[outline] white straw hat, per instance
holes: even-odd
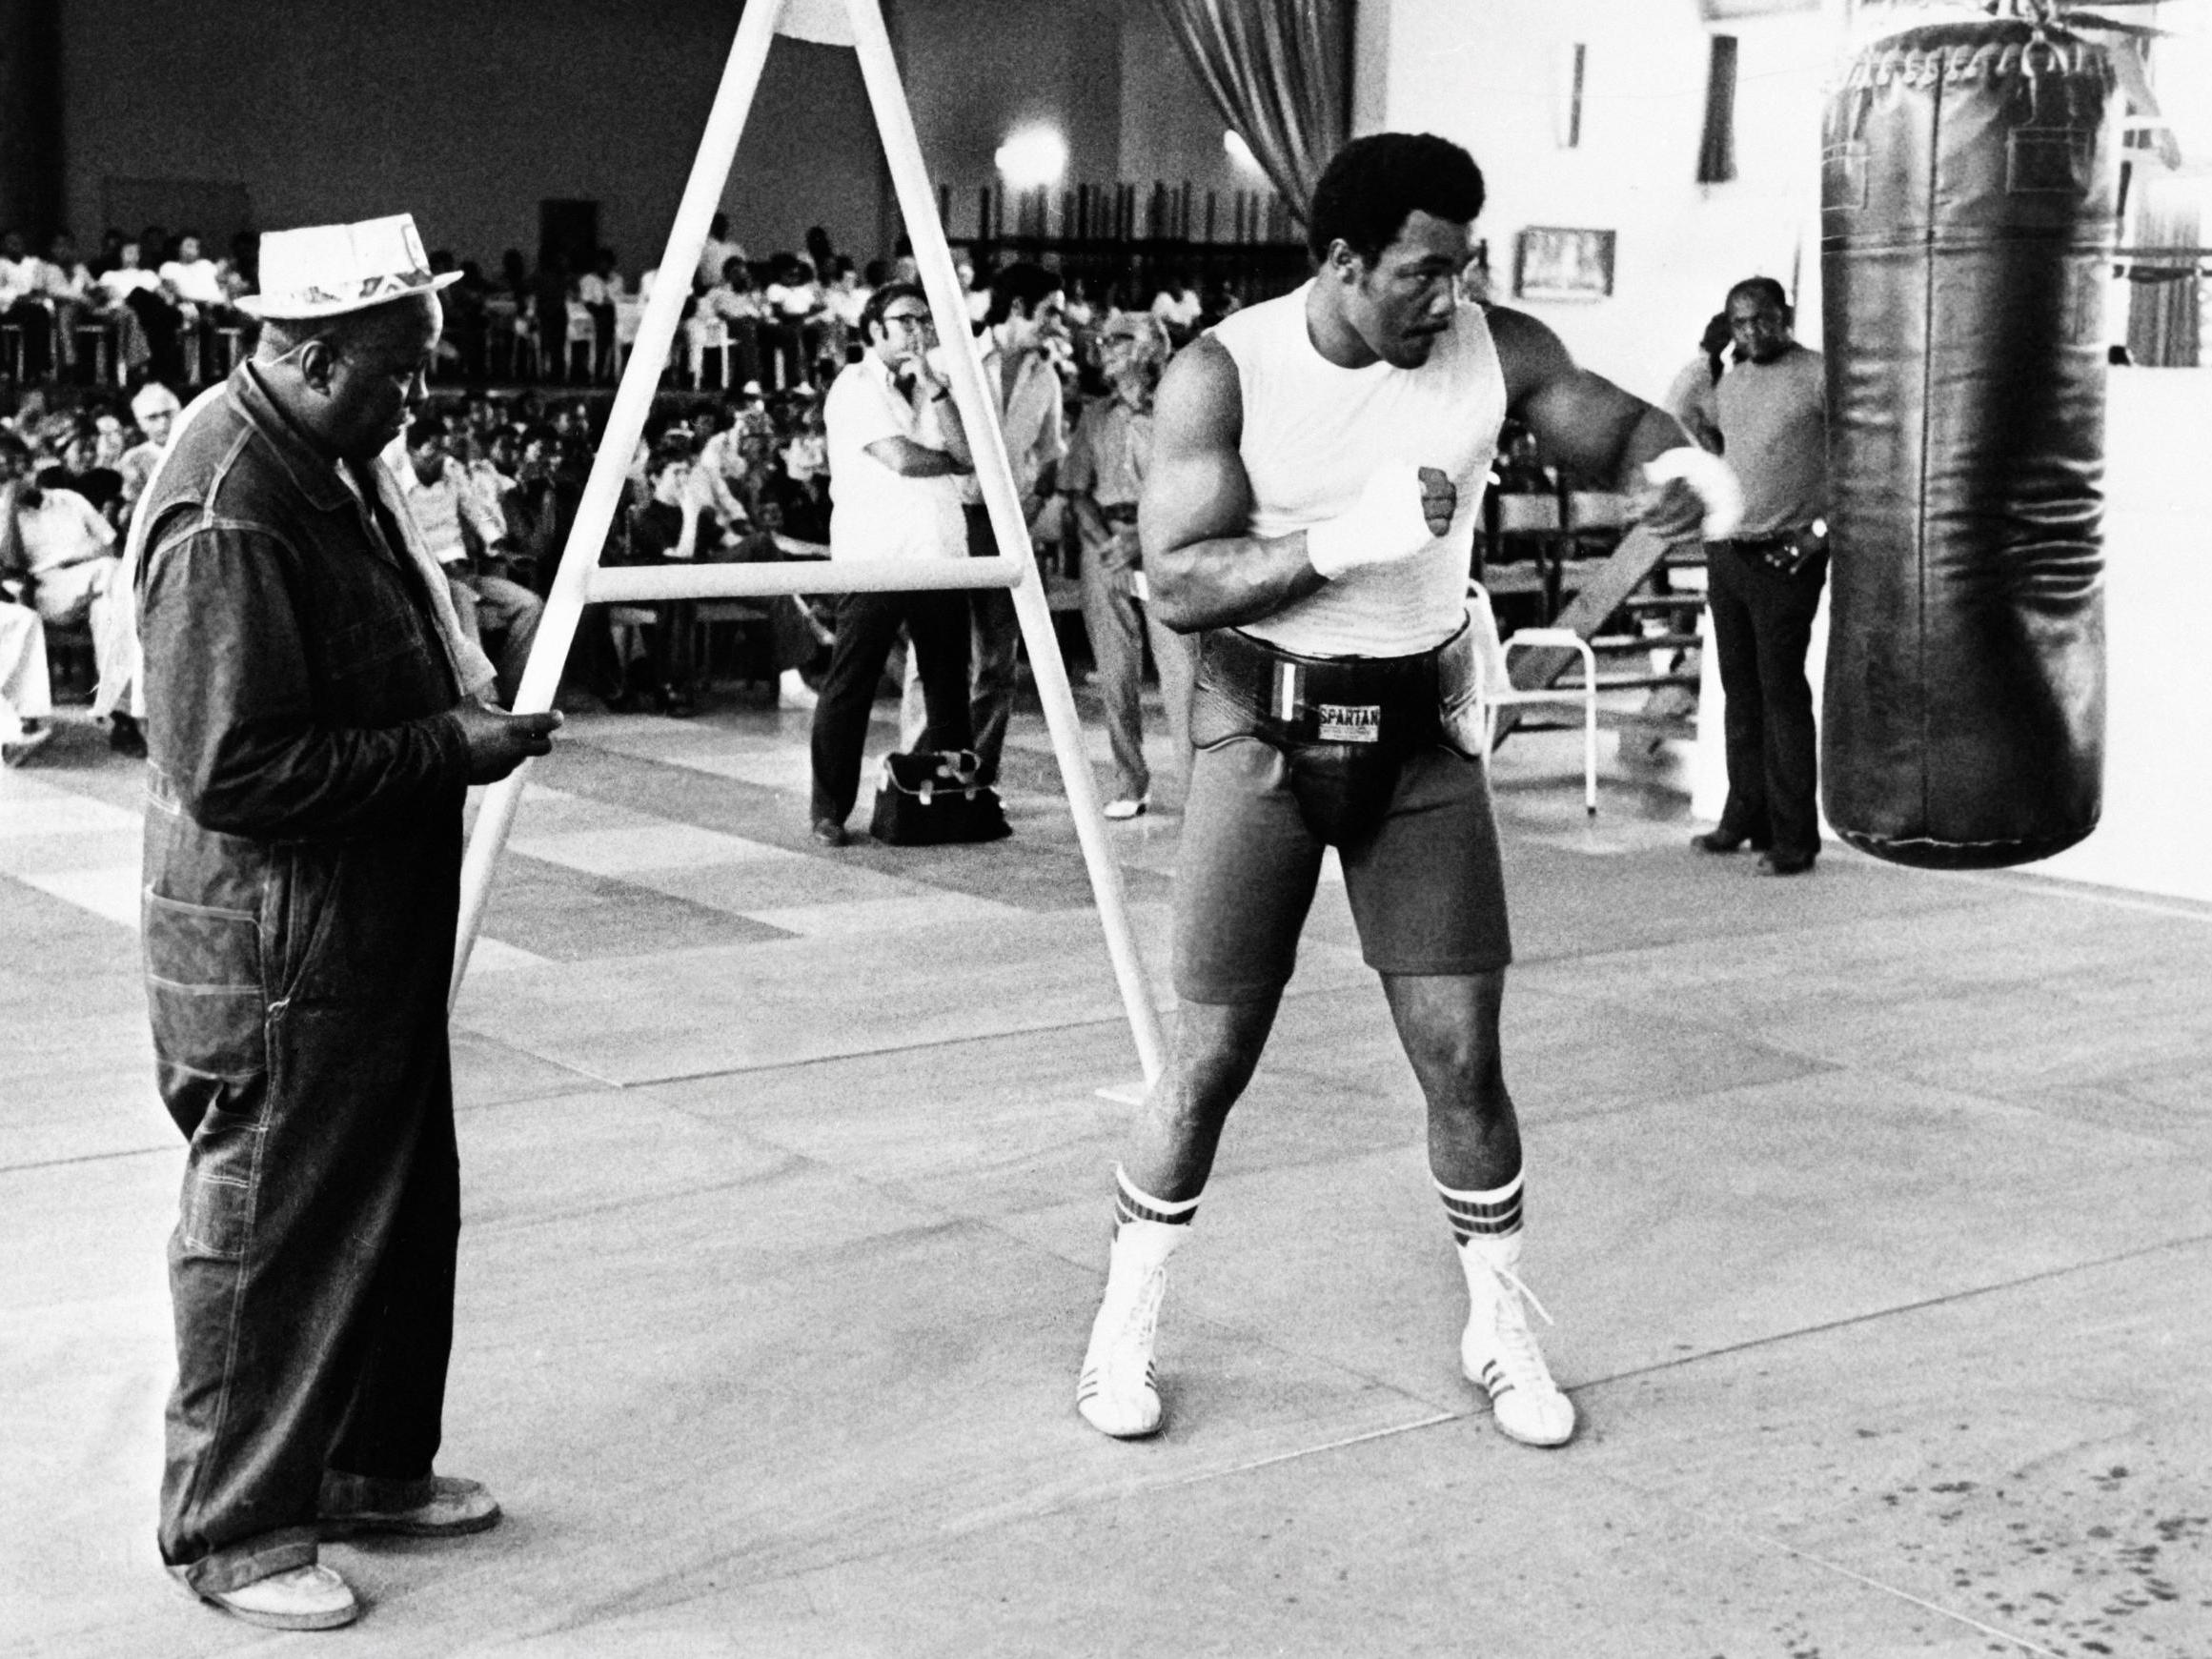
[[[350,224],[318,226],[266,233],[260,240],[259,293],[238,298],[238,308],[254,317],[281,320],[315,319],[356,311],[419,293],[434,293],[458,279],[458,272],[433,275],[412,215],[405,213]]]

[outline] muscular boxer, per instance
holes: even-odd
[[[1162,383],[1139,528],[1155,601],[1170,628],[1202,636],[1191,727],[1196,752],[1175,895],[1174,977],[1181,1006],[1169,1064],[1142,1105],[1121,1167],[1107,1283],[1078,1384],[1078,1409],[1100,1431],[1124,1439],[1153,1433],[1163,1416],[1151,1362],[1167,1257],[1187,1235],[1228,1115],[1254,1070],[1287,982],[1326,846],[1337,846],[1366,961],[1380,974],[1400,1038],[1428,1101],[1430,1159],[1472,1299],[1461,1361],[1511,1437],[1557,1447],[1573,1433],[1574,1408],[1553,1382],[1522,1310],[1522,1146],[1499,1056],[1498,1020],[1510,944],[1497,842],[1477,737],[1451,717],[1465,696],[1466,588],[1482,486],[1504,417],[1518,415],[1565,464],[1629,481],[1643,463],[1687,443],[1674,419],[1576,367],[1551,330],[1526,315],[1459,303],[1456,292],[1485,186],[1467,152],[1436,137],[1380,133],[1348,144],[1322,175],[1309,226],[1317,274],[1297,293],[1235,314],[1180,355]],[[1670,537],[1691,533],[1704,513],[1701,487],[1677,479],[1637,497],[1647,522]]]

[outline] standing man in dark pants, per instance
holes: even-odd
[[[193,406],[149,484],[133,527],[151,740],[143,936],[159,1088],[191,1146],[170,1259],[179,1372],[169,1411],[158,1546],[172,1572],[200,1597],[254,1625],[327,1629],[357,1616],[353,1590],[317,1558],[318,1539],[372,1530],[426,1537],[484,1529],[500,1512],[481,1485],[434,1474],[450,1346],[459,1206],[445,1002],[455,943],[465,792],[548,750],[558,715],[513,717],[484,703],[492,668],[460,631],[447,589],[377,454],[406,427],[440,334],[436,287],[410,217],[265,236],[257,355]]]
[[[1744,516],[1735,536],[1709,544],[1708,586],[1717,664],[1724,693],[1728,799],[1718,825],[1692,841],[1699,851],[1725,855],[1748,843],[1760,851],[1759,873],[1787,877],[1811,871],[1819,849],[1815,717],[1804,663],[1826,574],[1826,412],[1823,358],[1792,337],[1790,307],[1777,281],[1755,276],[1736,285],[1728,295],[1727,314],[1739,362],[1715,387],[1722,451],[1745,492]]]
[[[824,421],[832,494],[831,559],[960,560],[968,550],[957,480],[974,471],[964,431],[947,387],[927,359],[935,336],[925,295],[914,283],[890,283],[875,292],[862,313],[863,356],[842,371],[824,399]],[[846,844],[845,819],[855,804],[875,688],[902,622],[910,636],[927,710],[921,748],[944,751],[970,747],[967,597],[961,591],[920,591],[846,594],[839,606],[831,664],[820,692],[812,730],[811,839],[826,848]]]

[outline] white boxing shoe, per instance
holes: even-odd
[[[778,682],[778,708],[784,711],[795,712],[812,711],[819,701],[818,694],[806,684],[798,668],[782,670]]]
[[[1079,1378],[1076,1406],[1086,1421],[1104,1434],[1120,1439],[1143,1438],[1158,1431],[1164,1414],[1153,1364],[1158,1315],[1165,1289],[1167,1260],[1188,1231],[1187,1225],[1133,1220],[1119,1224],[1112,1244],[1107,1283]]]
[[[348,1626],[359,1616],[359,1605],[347,1582],[335,1570],[317,1563],[281,1571],[231,1590],[203,1593],[205,1599],[244,1622],[265,1628],[285,1630],[317,1630]]]
[[[1463,1373],[1489,1393],[1496,1425],[1508,1436],[1529,1446],[1553,1447],[1565,1445],[1575,1431],[1576,1416],[1573,1403],[1553,1381],[1526,1316],[1524,1302],[1550,1324],[1550,1317],[1517,1275],[1521,1235],[1499,1239],[1473,1238],[1457,1247],[1471,1297],[1471,1315],[1461,1341]]]

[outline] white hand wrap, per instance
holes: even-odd
[[[1678,479],[1690,486],[1706,507],[1701,532],[1708,540],[1728,537],[1741,523],[1745,501],[1740,481],[1722,458],[1697,447],[1683,446],[1664,452],[1643,465],[1644,475],[1656,486]]]
[[[1309,527],[1306,532],[1308,557],[1314,570],[1330,580],[1354,568],[1397,562],[1419,554],[1434,540],[1424,509],[1423,486],[1416,466],[1393,462],[1377,469],[1369,478],[1355,505],[1346,513]]]

